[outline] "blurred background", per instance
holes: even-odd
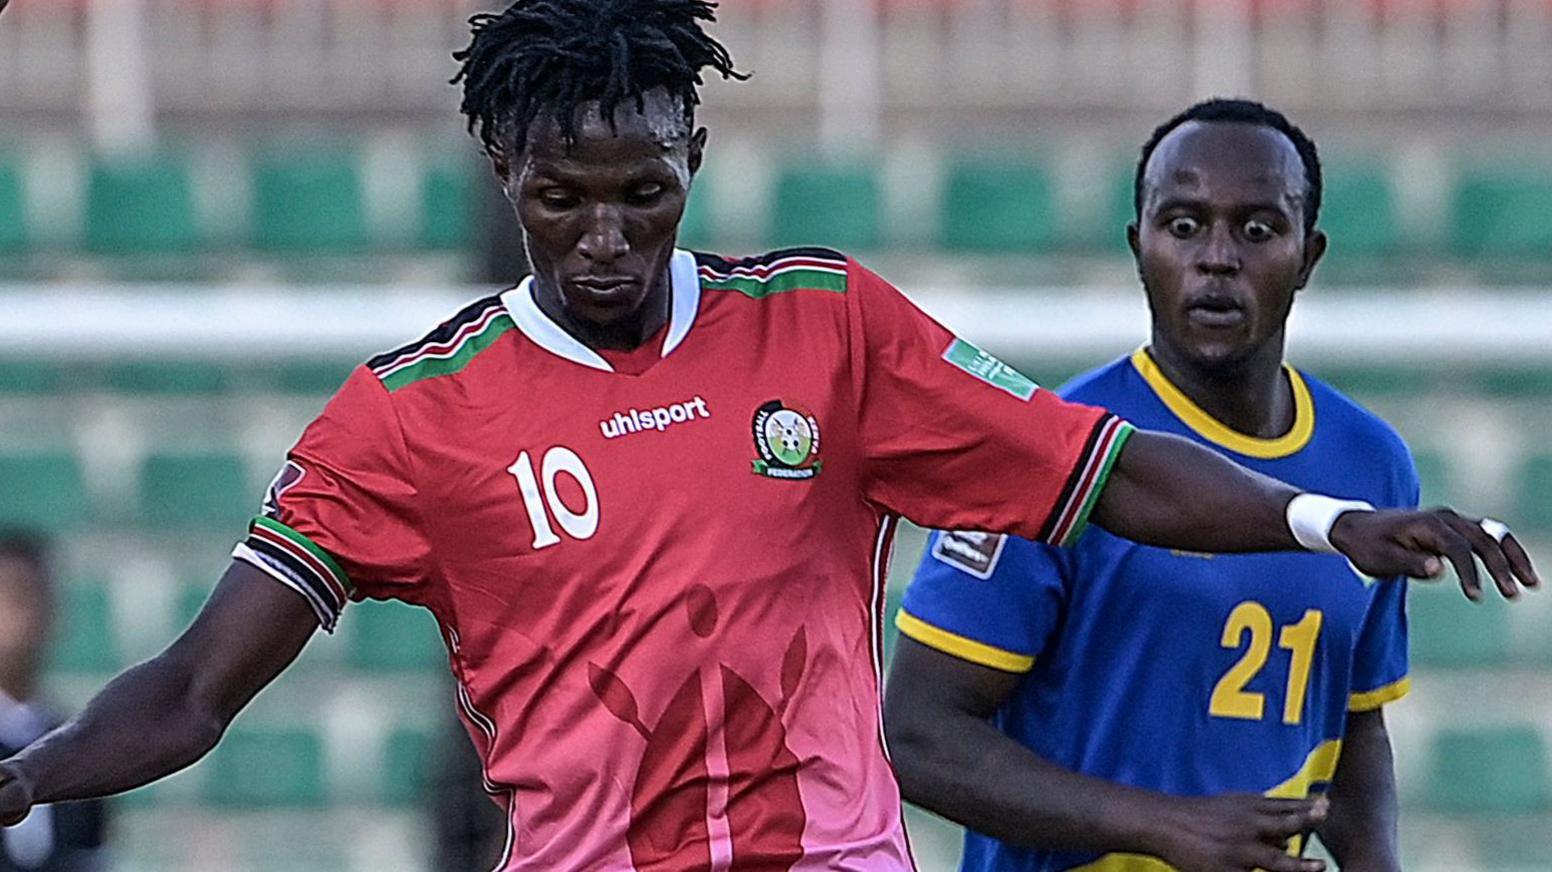
[[[1254,96],[1284,110],[1324,148],[1331,255],[1296,310],[1291,358],[1358,397],[1396,425],[1415,448],[1429,502],[1448,500],[1514,520],[1545,564],[1552,553],[1552,293],[1552,1],[1524,0],[725,0],[717,33],[753,80],[707,86],[702,116],[713,140],[683,228],[686,243],[732,254],[814,242],[859,254],[951,326],[1051,385],[1144,341],[1147,317],[1123,243],[1136,151],[1153,127],[1200,96]],[[63,607],[47,687],[67,707],[78,706],[116,670],[161,648],[200,606],[286,449],[356,362],[415,337],[490,285],[514,282],[522,270],[514,229],[458,116],[450,52],[466,43],[466,15],[487,7],[459,0],[17,0],[0,20],[0,526],[30,526],[58,539]],[[435,855],[436,833],[480,828],[444,776],[459,765],[442,653],[430,620],[395,605],[360,605],[259,700],[206,763],[113,806],[118,870],[413,870],[462,868]],[[1468,608],[1448,586],[1413,590],[1414,695],[1389,709],[1405,806],[1402,831],[1408,870],[1552,870],[1552,595]],[[953,828],[913,812],[913,838],[924,872],[953,869],[959,846]],[[921,553],[913,531],[897,546],[892,603]]]

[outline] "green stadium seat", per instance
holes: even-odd
[[[1042,167],[1032,163],[1007,160],[957,161],[950,167],[943,204],[942,222],[943,244],[948,250],[1005,253],[1034,251],[1050,246],[1055,240],[1057,227],[1052,181]]]
[[[1486,591],[1482,602],[1474,604],[1464,599],[1455,583],[1411,584],[1408,591],[1408,617],[1412,661],[1419,666],[1445,669],[1460,668],[1482,668],[1500,665],[1509,660],[1511,644],[1507,606],[1492,591],[1491,581],[1484,580]]]
[[[275,386],[287,393],[328,396],[337,392],[360,361],[348,359],[344,360],[320,360],[300,361],[282,365],[275,374]]]
[[[0,526],[35,527],[53,533],[72,527],[86,519],[88,514],[88,500],[83,471],[74,455],[59,453],[0,455],[0,509]]]
[[[1455,252],[1466,256],[1523,257],[1544,257],[1552,248],[1552,171],[1537,169],[1518,169],[1490,168],[1469,170],[1461,174],[1455,192],[1452,212],[1451,243]]]
[[[128,159],[99,160],[91,169],[88,186],[85,246],[92,252],[107,254],[185,253],[199,245],[199,233],[194,204],[193,186],[188,165],[181,155],[168,153]]]
[[[423,178],[421,196],[421,225],[419,240],[422,247],[435,250],[462,250],[474,247],[477,241],[476,221],[479,204],[474,186],[475,176],[474,166],[448,163],[435,165],[428,169]]]
[[[123,664],[117,647],[110,595],[106,584],[94,580],[72,582],[62,587],[56,627],[50,657],[51,667],[62,672],[99,674],[112,673]]]
[[[257,159],[253,168],[253,229],[255,246],[263,251],[292,254],[335,254],[357,252],[365,249],[370,238],[358,158],[349,152],[326,149],[305,150],[291,149],[268,153]]]
[[[1516,524],[1523,525],[1526,530],[1545,534],[1552,533],[1552,454],[1534,454],[1527,459],[1516,476],[1514,483],[1517,493],[1513,519]]]
[[[1413,455],[1421,486],[1421,506],[1431,506],[1449,504],[1454,493],[1450,464],[1444,452],[1437,449],[1413,449]]]
[[[1338,365],[1322,367],[1313,374],[1340,390],[1361,400],[1367,397],[1416,395],[1429,389],[1432,385],[1431,374],[1420,368],[1405,368],[1381,365]]]
[[[346,637],[346,661],[349,666],[362,670],[390,672],[446,670],[447,657],[436,622],[425,610],[401,604],[367,601],[350,607],[342,621]]]
[[[681,246],[694,249],[711,249],[717,235],[714,231],[714,219],[711,208],[713,182],[708,177],[704,169],[694,180],[679,229],[679,241]]]
[[[229,531],[235,539],[259,508],[260,496],[250,484],[245,461],[235,454],[214,452],[199,454],[154,454],[147,458],[141,470],[140,493],[137,509],[141,520],[153,526],[171,528],[214,529]]]
[[[1429,776],[1426,782],[1426,804],[1432,811],[1461,816],[1552,811],[1552,785],[1549,781],[1547,751],[1543,740],[1536,727],[1526,725],[1447,730],[1435,736],[1432,743]]]
[[[162,395],[205,395],[229,392],[233,385],[233,373],[222,365],[199,361],[165,361],[132,361],[113,364],[106,369],[102,380],[109,390],[120,393]]]
[[[868,166],[819,166],[805,164],[785,167],[778,177],[771,230],[774,243],[781,246],[821,245],[849,251],[877,249],[884,242],[881,221],[882,195],[876,172]]]
[[[327,802],[324,766],[324,747],[320,736],[304,729],[246,727],[239,725],[226,735],[213,753],[210,765],[205,773],[204,795],[207,801],[218,806],[232,808],[298,807],[319,807]]]
[[[1395,194],[1385,167],[1378,162],[1328,161],[1324,168],[1324,191],[1320,225],[1332,240],[1328,261],[1344,261],[1350,258],[1376,257],[1394,253],[1402,240]]]
[[[60,392],[64,386],[65,378],[62,366],[52,362],[27,359],[2,359],[0,363],[0,394],[48,395]]]
[[[23,172],[18,162],[9,155],[0,155],[0,252],[16,252],[25,248],[29,240],[28,225]]]
[[[435,739],[426,731],[400,727],[392,731],[387,740],[384,764],[381,768],[379,780],[379,800],[386,805],[405,806],[421,804],[426,801],[431,779],[431,768],[435,763],[432,757]]]

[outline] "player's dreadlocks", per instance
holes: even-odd
[[[1178,127],[1191,121],[1242,123],[1266,127],[1278,131],[1290,140],[1302,160],[1307,188],[1304,206],[1304,228],[1307,234],[1315,229],[1323,198],[1323,174],[1317,146],[1302,130],[1281,113],[1255,101],[1217,98],[1197,103],[1158,127],[1143,147],[1134,178],[1134,206],[1138,219],[1142,217],[1144,176],[1148,162],[1161,141]]]
[[[598,100],[605,117],[611,120],[618,104],[633,98],[639,111],[645,111],[644,93],[662,86],[682,102],[687,123],[692,124],[703,68],[709,67],[726,78],[747,78],[735,70],[728,50],[704,32],[701,22],[715,21],[714,4],[703,0],[517,0],[504,13],[475,15],[469,20],[474,34],[469,46],[453,56],[464,65],[452,83],[464,83],[462,111],[491,154],[523,149],[530,126],[542,112],[554,110],[565,140],[574,140],[576,108],[585,103]]]

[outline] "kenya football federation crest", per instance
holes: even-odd
[[[770,478],[792,480],[805,480],[814,478],[823,469],[820,457],[820,428],[816,419],[802,408],[785,405],[781,400],[773,400],[763,405],[757,410],[752,423],[753,437],[759,457],[753,461],[753,473]]]

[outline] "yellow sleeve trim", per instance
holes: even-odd
[[[1348,710],[1352,712],[1361,712],[1372,711],[1406,696],[1411,690],[1410,676],[1402,679],[1374,690],[1350,695]]]
[[[1029,672],[1033,667],[1035,660],[1033,656],[1022,655],[982,643],[931,625],[902,610],[897,614],[896,623],[902,634],[924,645],[972,663],[1006,672],[1021,674]]]

